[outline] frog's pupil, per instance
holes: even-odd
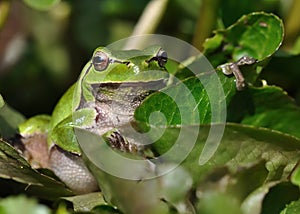
[[[94,63],[97,64],[102,63],[104,61],[102,57],[98,56],[97,55],[94,59]]]

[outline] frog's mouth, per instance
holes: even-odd
[[[165,79],[162,78],[162,79],[147,81],[136,81],[118,82],[109,82],[93,84],[92,85],[93,90],[97,90],[96,91],[102,88],[110,88],[116,90],[121,90],[122,88],[126,89],[127,88],[142,88],[145,90],[159,90],[167,86],[167,78]]]

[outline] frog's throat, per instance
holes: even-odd
[[[99,83],[90,85],[86,85],[86,90],[89,90],[89,97],[81,95],[80,103],[76,110],[86,108],[90,108],[94,109],[97,115],[95,119],[97,126],[101,127],[112,128],[117,127],[122,124],[130,122],[133,118],[134,112],[144,99],[154,92],[165,87],[167,82],[163,79],[158,80],[143,82],[136,82],[116,83],[112,82],[106,83]],[[94,99],[89,99],[92,97]]]
[[[133,82],[115,83],[109,82],[111,83],[105,83],[95,84],[91,85],[92,91],[96,101],[102,103],[112,103],[116,105],[121,105],[118,107],[130,108],[133,112],[137,108],[144,99],[152,93],[161,89],[166,86],[166,81],[162,79],[158,80],[143,82]],[[128,111],[130,109],[127,109],[127,113]]]
[[[128,124],[134,120],[134,112],[144,99],[154,92],[161,88],[165,85],[165,81],[161,80],[156,81],[140,82],[132,83],[134,82],[118,83],[106,83],[96,84],[90,85],[91,91],[90,93],[93,94],[94,100],[90,101],[81,100],[82,109],[88,108],[93,110],[95,114],[94,120],[92,124],[88,129],[96,134],[101,135],[113,129],[117,129],[123,125]]]

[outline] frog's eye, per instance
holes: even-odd
[[[167,52],[162,49],[160,49],[157,54],[156,56],[156,60],[157,60],[160,67],[164,67],[167,62],[168,59]]]
[[[101,71],[105,70],[110,62],[109,58],[107,54],[101,51],[97,51],[94,55],[92,59],[92,63],[95,69],[95,70],[100,71]]]
[[[154,60],[157,61],[160,67],[164,67],[168,59],[167,54],[167,52],[162,49],[160,49],[156,55],[157,56],[152,57],[151,59],[147,61],[148,63]]]

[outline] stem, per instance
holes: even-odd
[[[147,34],[151,34],[151,33],[155,32],[156,29],[159,23],[160,22],[166,8],[168,1],[169,0],[151,0],[145,8],[131,35],[132,36]],[[125,48],[138,47],[139,45],[139,40],[132,40],[131,38],[125,46]]]
[[[300,32],[300,23],[299,21],[300,17],[299,13],[300,9],[300,1],[298,0],[294,0],[291,5],[290,8],[290,9],[285,21],[285,39],[284,46],[288,47],[294,45],[295,41],[298,37]]]
[[[203,0],[200,8],[199,15],[196,25],[195,30],[194,36],[193,43],[194,46],[201,51],[203,48],[202,46],[206,38],[208,38],[211,34],[215,26],[217,18],[217,13],[220,0]]]
[[[4,0],[6,1],[1,1],[0,4],[0,31],[4,25],[9,13],[10,5],[10,1]]]

